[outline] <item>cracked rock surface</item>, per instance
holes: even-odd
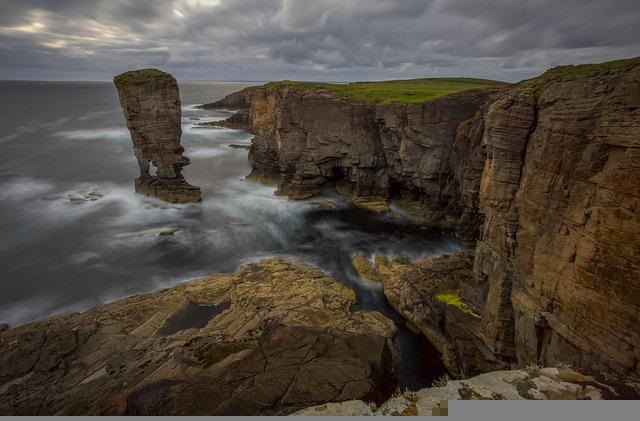
[[[243,266],[233,275],[214,275],[159,292],[123,299],[80,314],[67,314],[10,329],[0,328],[0,409],[0,414],[45,414],[229,415],[285,414],[316,404],[357,399],[382,402],[389,397],[393,384],[389,343],[395,332],[393,322],[376,312],[351,312],[350,307],[355,300],[355,294],[316,269],[285,259],[271,259]]]

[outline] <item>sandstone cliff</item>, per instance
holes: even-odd
[[[417,104],[366,104],[328,91],[287,85],[254,88],[245,96],[250,104],[250,121],[255,135],[249,156],[256,172],[277,177],[279,192],[294,198],[314,197],[329,181],[350,194],[356,203],[383,211],[390,196],[402,198],[431,223],[455,229],[459,238],[476,245],[472,285],[460,289],[462,299],[479,317],[471,342],[478,342],[478,356],[490,355],[491,364],[510,365],[570,363],[586,370],[640,376],[640,193],[640,58],[594,65],[568,66],[553,69],[541,76],[501,90],[468,91]],[[454,350],[457,340],[454,333],[443,336],[442,346]],[[471,373],[486,366],[479,359]],[[465,373],[464,361],[458,371]]]
[[[475,277],[478,289],[484,291],[481,335],[484,341],[496,354],[523,364],[534,361],[550,364],[561,361],[592,370],[611,371],[623,374],[640,374],[640,139],[640,58],[598,65],[572,66],[553,69],[538,78],[519,84],[492,103],[483,117],[485,128],[483,142],[487,148],[487,157],[480,187],[480,209],[486,219],[476,248]]]
[[[141,175],[135,181],[135,188],[138,193],[159,198],[168,202],[177,203],[199,202],[201,198],[200,189],[187,183],[182,174],[183,167],[189,164],[189,159],[183,155],[184,149],[181,145],[181,104],[177,81],[169,74],[153,69],[126,72],[115,77],[114,82],[118,92],[120,102],[132,140]],[[154,176],[150,171],[150,164],[157,168]]]
[[[355,399],[382,402],[391,395],[393,384],[389,342],[396,330],[393,322],[376,312],[351,312],[355,294],[314,268],[283,259],[272,259],[244,266],[232,275],[217,275],[182,284],[172,289],[124,299],[81,314],[68,314],[10,329],[0,326],[0,415],[8,415],[100,415],[239,415],[284,414],[315,404]]]

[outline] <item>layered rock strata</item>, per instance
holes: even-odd
[[[462,122],[474,117],[484,103],[496,93],[496,89],[468,91],[417,104],[396,103],[372,105],[337,96],[327,91],[287,85],[279,87],[258,87],[249,91],[250,117],[254,137],[249,157],[256,172],[278,177],[278,193],[298,200],[316,196],[327,183],[335,183],[340,191],[350,196],[354,203],[379,211],[387,211],[390,195],[401,197],[429,221],[456,229],[462,239],[475,240],[481,219],[477,216],[479,182],[482,170],[483,154],[480,144],[481,129],[472,123],[460,128]]]
[[[244,266],[232,275],[217,275],[186,283],[165,291],[124,299],[81,314],[68,314],[10,329],[0,326],[0,407],[0,414],[59,415],[93,414],[166,415],[239,415],[284,414],[315,404],[355,399],[382,402],[390,396],[393,386],[389,341],[395,333],[394,323],[377,312],[350,312],[356,294],[314,268],[283,259],[272,259]]]
[[[488,151],[480,188],[480,210],[485,219],[476,249],[475,278],[478,290],[487,292],[483,298],[481,332],[483,340],[494,354],[521,364],[538,361],[544,364],[569,363],[586,369],[640,376],[640,178],[640,58],[596,65],[570,66],[550,70],[540,77],[520,84],[502,95],[490,105],[482,118],[485,126],[483,141]]]
[[[188,158],[183,155],[184,149],[181,145],[181,104],[177,81],[170,74],[154,69],[146,69],[124,73],[115,77],[114,81],[127,125],[131,135],[135,155],[139,166],[140,174],[135,181],[135,191],[141,194],[155,197],[173,203],[185,203],[198,202],[202,199],[199,187],[188,184],[182,174],[182,168],[190,163]],[[151,166],[155,167],[155,174],[152,174]]]

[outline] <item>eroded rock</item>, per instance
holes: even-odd
[[[152,196],[173,203],[187,203],[198,202],[202,199],[199,187],[188,184],[182,174],[182,168],[190,163],[189,159],[183,155],[184,149],[181,145],[181,104],[177,81],[170,74],[154,69],[146,69],[127,72],[114,77],[114,83],[118,92],[120,102],[133,143],[134,151],[140,170],[140,175],[135,181],[135,191],[143,195]],[[151,173],[150,164],[156,168],[155,174]]]
[[[495,358],[477,335],[480,319],[467,291],[472,291],[476,288],[473,276],[473,256],[463,253],[434,258],[421,259],[414,262],[403,259],[395,259],[390,262],[380,257],[377,266],[382,278],[384,293],[391,305],[423,334],[427,337],[440,353],[443,362],[450,372],[457,376],[466,377],[505,367],[503,363]]]
[[[0,346],[4,351],[0,357],[0,414],[50,414],[225,415],[285,414],[313,404],[359,399],[382,402],[389,397],[393,384],[389,343],[395,332],[394,324],[378,312],[351,312],[350,307],[356,299],[354,293],[314,268],[283,259],[272,259],[244,266],[232,275],[217,275],[186,283],[165,291],[123,299],[81,314],[68,314],[10,329],[0,328]]]

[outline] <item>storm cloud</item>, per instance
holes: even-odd
[[[101,1],[73,0],[5,0],[0,3],[0,79],[62,79],[105,80],[122,71],[134,68],[158,67],[171,72],[182,80],[268,80],[285,79],[338,81],[463,75],[514,81],[533,76],[557,64],[595,62],[640,55],[640,2],[636,0],[337,0],[105,0]]]

